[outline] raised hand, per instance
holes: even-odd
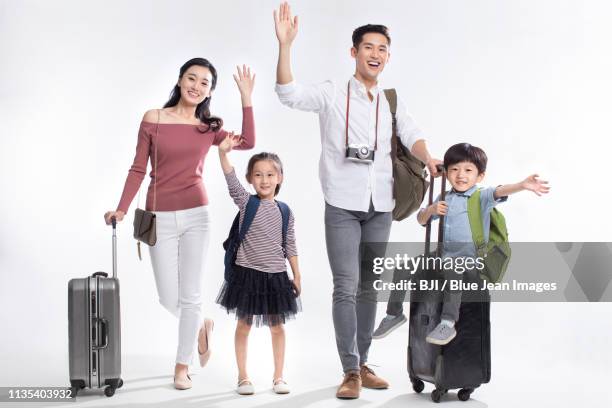
[[[298,16],[292,17],[290,7],[286,1],[280,4],[278,12],[274,10],[275,31],[280,45],[290,45],[296,37],[298,30]]]
[[[218,148],[220,152],[224,153],[228,153],[243,142],[243,139],[240,134],[237,135],[233,132],[229,132],[226,136],[224,140],[219,144]]]
[[[237,74],[233,75],[235,81],[239,89],[243,103],[243,106],[251,106],[251,97],[254,86],[255,80],[255,73],[251,73],[250,67],[243,64],[242,68],[239,66],[237,66]]]
[[[540,180],[538,179],[539,175],[534,173],[521,182],[522,187],[526,190],[533,191],[536,195],[540,196],[549,192],[551,188],[547,185],[549,181]]]

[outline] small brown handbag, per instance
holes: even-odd
[[[140,244],[142,242],[150,246],[155,246],[157,238],[156,233],[156,215],[154,212],[156,208],[156,183],[157,173],[154,182],[153,211],[149,211],[139,208],[139,202],[135,211],[134,220],[134,237],[137,241],[138,256],[140,260],[142,260]],[[157,153],[158,131],[160,117],[160,113],[158,109],[158,119],[156,127],[155,139],[154,166],[155,172],[157,169]],[[141,201],[139,197],[138,202]]]

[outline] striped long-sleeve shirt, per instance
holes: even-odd
[[[275,201],[262,199],[252,223],[243,241],[238,250],[236,261],[237,265],[271,273],[286,271],[286,262],[282,247],[282,216],[279,208]],[[246,207],[250,194],[241,184],[236,176],[235,170],[225,175],[230,195],[240,210],[240,225],[243,221]],[[297,255],[295,237],[293,212],[290,212],[286,242],[287,259]]]

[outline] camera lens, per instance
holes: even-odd
[[[357,149],[357,156],[362,160],[367,158],[369,154],[369,148],[366,146],[362,146]]]

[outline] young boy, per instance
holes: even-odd
[[[444,242],[442,258],[469,257],[476,258],[476,250],[473,244],[472,234],[469,222],[467,208],[468,199],[479,188],[475,185],[484,179],[487,162],[487,156],[483,150],[468,143],[459,143],[450,147],[444,155],[444,166],[447,176],[452,188],[446,195],[446,201],[439,201],[439,196],[433,204],[419,211],[417,219],[421,225],[425,225],[430,218],[437,219],[440,215],[445,215],[444,232]],[[539,196],[549,192],[548,182],[539,180],[536,173],[518,183],[485,188],[480,191],[480,203],[482,212],[485,241],[488,241],[490,222],[490,212],[497,203],[506,201],[508,195],[527,190],[532,191]],[[433,344],[442,345],[448,344],[456,335],[455,323],[459,318],[459,310],[461,303],[461,290],[455,291],[445,291],[441,322],[426,336],[426,341]],[[461,280],[463,275],[456,271],[453,279]]]

